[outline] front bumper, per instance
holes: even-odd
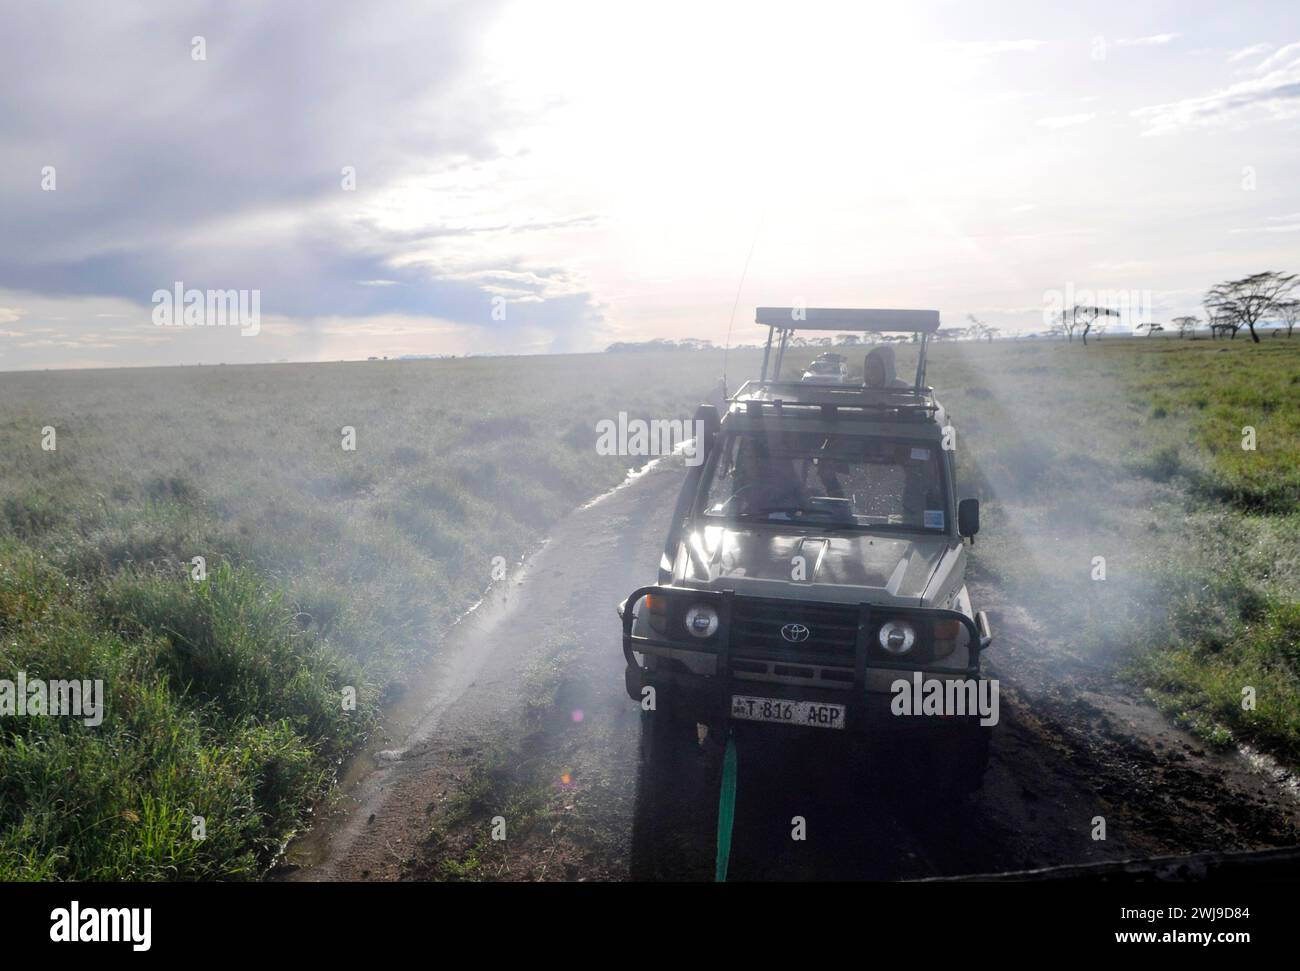
[[[894,686],[901,680],[979,681],[980,651],[992,640],[987,619],[981,612],[975,620],[959,612],[934,608],[885,607],[862,603],[845,607],[857,620],[851,650],[843,650],[834,658],[810,655],[797,645],[776,648],[770,643],[755,645],[732,624],[738,605],[752,598],[738,598],[733,591],[708,591],[657,585],[638,588],[620,606],[626,689],[632,700],[642,701],[645,687],[653,687],[656,710],[667,709],[677,716],[710,725],[729,723],[733,695],[744,695],[845,706],[845,729],[852,733],[940,734],[979,723],[979,714],[900,717],[893,711]],[[927,621],[957,621],[966,631],[964,666],[885,659],[872,649],[873,614]],[[636,606],[648,595],[675,596],[712,603],[719,614],[716,634],[705,643],[655,634],[635,634]],[[780,724],[781,730],[826,731],[823,729]]]

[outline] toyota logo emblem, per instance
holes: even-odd
[[[793,643],[800,643],[807,640],[810,635],[810,630],[805,625],[798,623],[787,623],[781,629],[781,635],[784,640]]]

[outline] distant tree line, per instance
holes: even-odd
[[[1300,301],[1291,296],[1300,280],[1295,274],[1284,274],[1270,271],[1220,283],[1208,289],[1203,302],[1212,337],[1219,337],[1226,333],[1233,340],[1241,327],[1246,327],[1255,343],[1261,341],[1256,326],[1270,318],[1284,325],[1288,338],[1292,335],[1300,310]]]
[[[1300,320],[1300,300],[1293,295],[1300,284],[1300,275],[1268,271],[1213,285],[1202,300],[1211,339],[1226,336],[1232,340],[1242,328],[1247,329],[1255,343],[1261,342],[1257,326],[1271,320],[1276,324],[1275,335],[1283,328],[1289,339]],[[1119,309],[1101,306],[1076,305],[1060,312],[1047,332],[1049,336],[1064,337],[1071,342],[1077,333],[1086,347],[1089,334],[1099,338],[1106,332],[1108,320],[1121,317]],[[915,340],[917,336],[879,335],[868,332],[863,334],[844,333],[829,337],[791,336],[788,347],[848,347],[874,343],[878,341],[894,343]],[[671,339],[657,338],[638,342],[618,342],[608,346],[605,352],[623,352],[715,349],[712,341],[693,338]],[[933,334],[935,340],[992,340],[1002,332],[968,313],[966,327],[940,329]],[[1134,329],[1149,336],[1173,328],[1180,338],[1195,334],[1202,321],[1194,315],[1184,315],[1170,319],[1168,327],[1155,321],[1139,323]],[[735,345],[741,349],[756,345]]]
[[[1259,326],[1269,321],[1275,322],[1274,336],[1284,330],[1288,338],[1292,337],[1300,315],[1300,300],[1293,295],[1300,282],[1300,276],[1272,271],[1267,271],[1213,285],[1202,299],[1207,327],[1213,340],[1223,336],[1233,340],[1241,329],[1247,329],[1254,343],[1260,343]],[[1202,321],[1196,315],[1183,315],[1172,319],[1168,324],[1180,337],[1194,336]],[[1147,336],[1169,329],[1159,322],[1148,322],[1137,325],[1135,331],[1146,331]]]
[[[656,338],[651,340],[632,342],[617,342],[606,346],[605,353],[612,353],[682,350],[681,351],[716,349],[714,343],[710,340],[691,338],[674,339]]]

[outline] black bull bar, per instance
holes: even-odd
[[[622,622],[622,649],[627,665],[627,689],[630,697],[639,701],[644,684],[666,684],[684,689],[719,717],[728,715],[735,678],[732,661],[739,647],[747,661],[754,658],[791,665],[809,665],[809,659],[795,644],[781,650],[733,644],[733,619],[737,597],[733,590],[714,591],[658,584],[638,588],[617,608]],[[768,681],[743,679],[746,688],[779,698],[846,704],[848,728],[862,726],[867,721],[867,670],[928,673],[941,678],[978,678],[980,668],[979,655],[992,639],[986,616],[981,612],[973,619],[958,611],[938,608],[908,607],[861,602],[855,605],[836,605],[856,610],[856,630],[851,661],[853,674],[852,690]],[[967,666],[945,667],[912,660],[886,658],[872,650],[871,635],[883,618],[909,620],[930,628],[936,620],[956,621],[967,631]],[[706,639],[694,638],[683,630],[678,638],[656,632],[651,636],[634,636],[635,607],[648,595],[688,599],[692,604],[707,603],[716,609],[719,621],[715,633]],[[697,652],[715,657],[713,677],[676,670],[648,672],[637,662],[634,652],[646,653],[647,648]],[[805,602],[791,600],[792,610]]]

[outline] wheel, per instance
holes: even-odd
[[[699,756],[698,733],[695,723],[680,717],[665,708],[657,711],[642,710],[641,720],[640,752],[643,781],[653,785],[663,779],[670,780],[690,774],[692,763]]]
[[[637,667],[630,665],[625,667],[625,689],[630,699],[639,702],[642,700],[642,693],[641,670]]]
[[[662,709],[652,712],[642,711],[638,780],[631,838],[631,875],[633,880],[707,880],[709,872],[712,827],[716,813],[716,786],[710,784],[710,750],[699,744],[696,724]]]

